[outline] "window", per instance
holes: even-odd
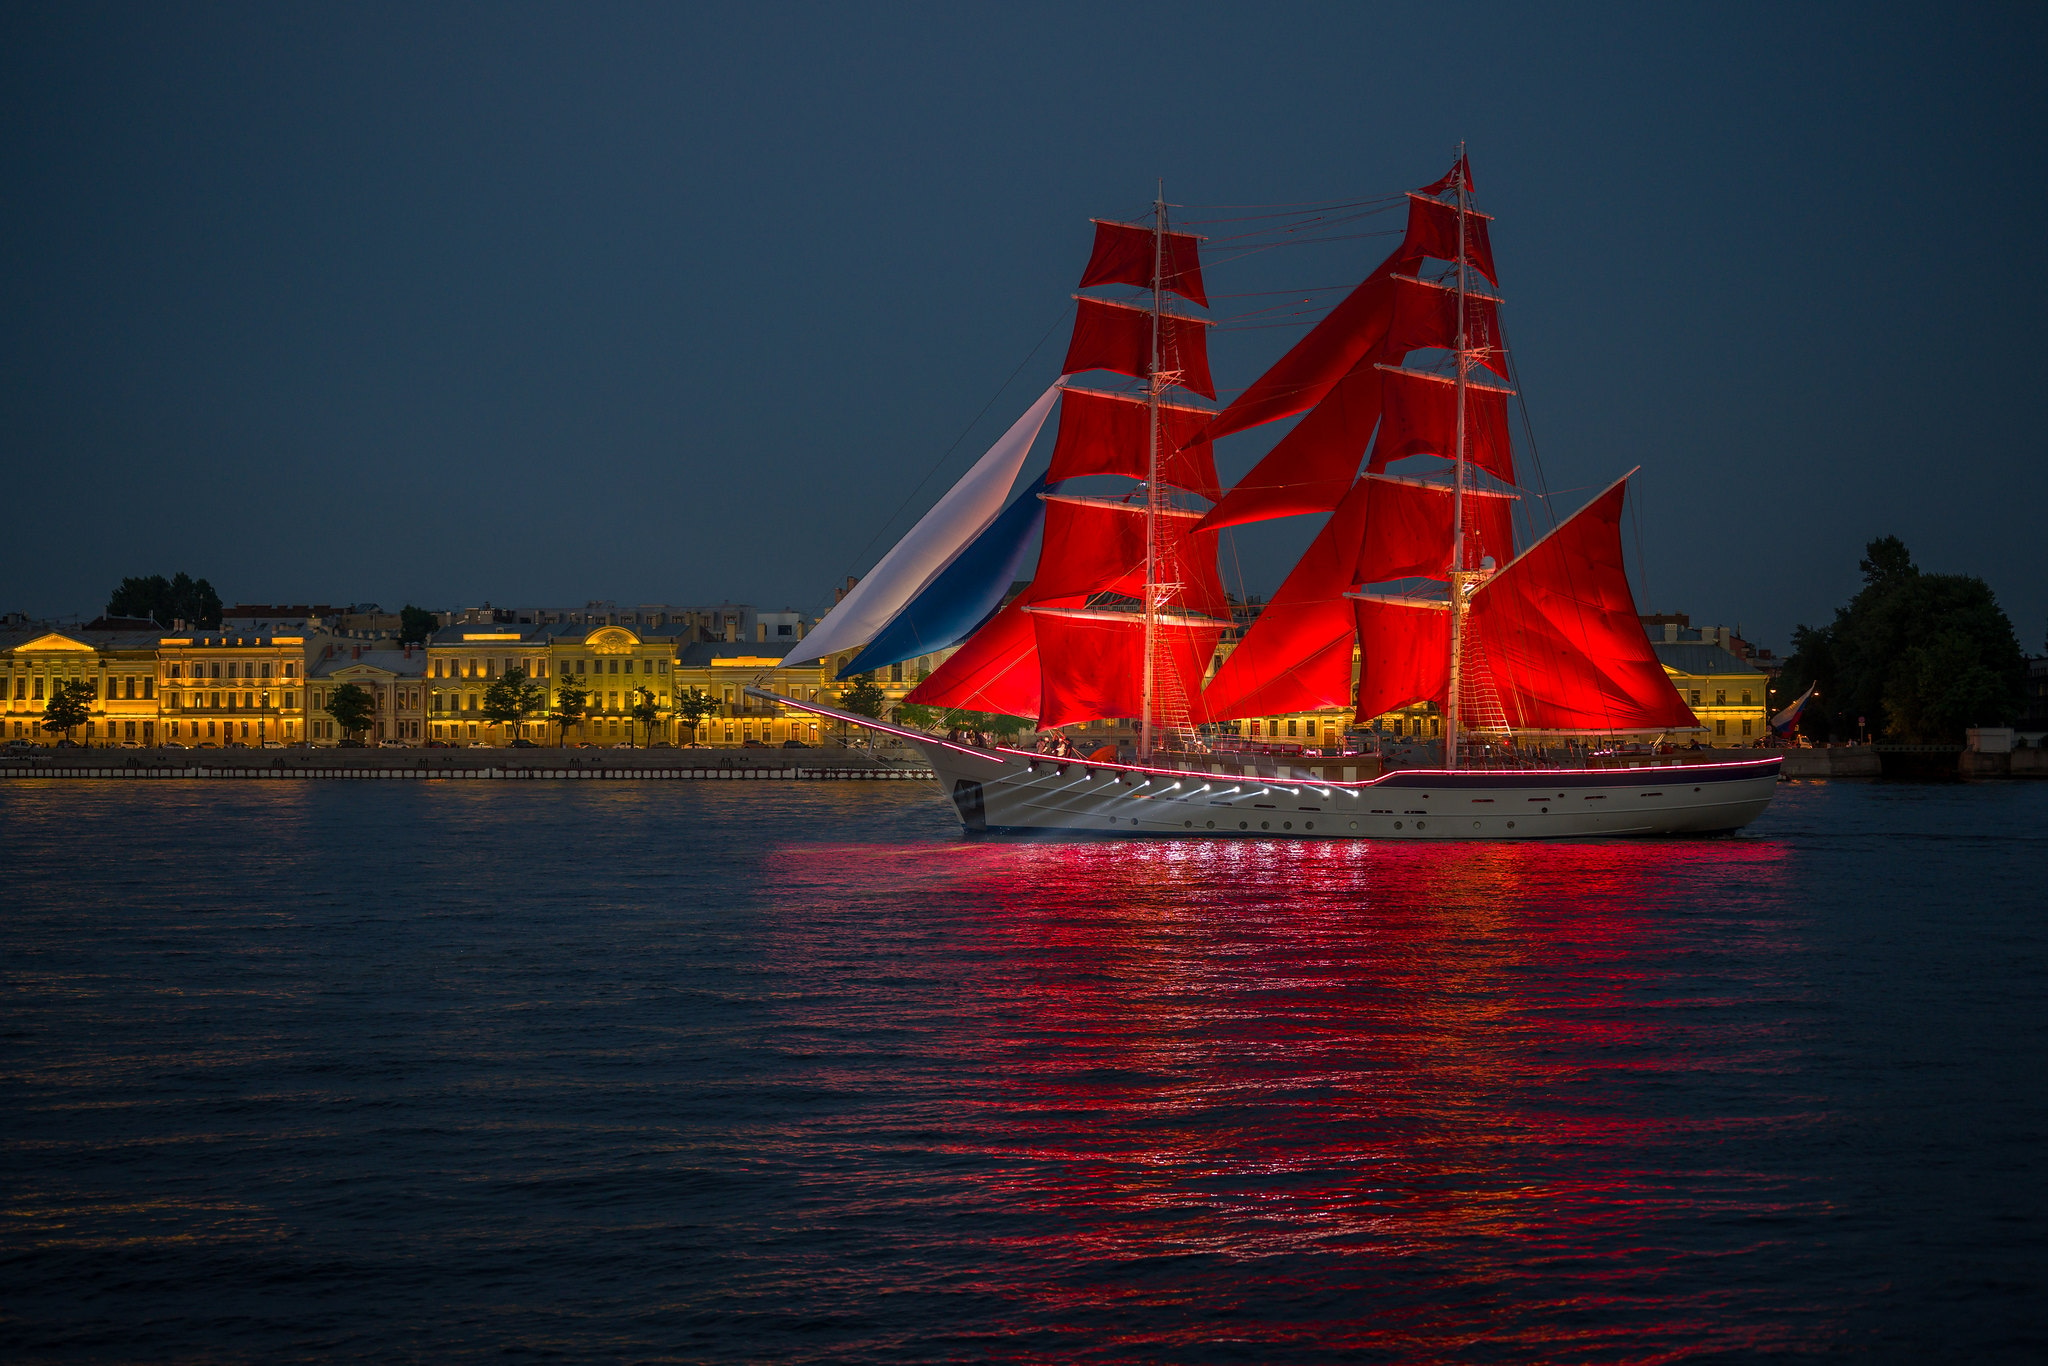
[[[181,677],[181,664],[177,663],[171,663],[168,668],[168,677],[175,678]]]
[[[1726,705],[1726,690],[1717,690],[1715,696],[1715,705],[1719,706]]]
[[[1725,737],[1727,733],[1727,723],[1725,719],[1718,719],[1715,723],[1715,733],[1717,737]]]
[[[1700,705],[1702,698],[1702,694],[1700,690],[1695,689],[1690,691],[1689,696],[1689,705],[1696,706]]]
[[[610,661],[609,672],[614,673],[619,673],[619,660],[615,658]]]
[[[1744,719],[1741,723],[1741,734],[1745,737],[1751,736],[1753,723],[1752,719]]]
[[[1294,736],[1298,735],[1298,722],[1295,718],[1290,718],[1287,723],[1287,732],[1289,736]]]
[[[1752,690],[1743,690],[1741,693],[1741,701],[1743,705],[1752,705]]]
[[[295,664],[292,662],[286,662],[281,665],[281,675],[286,678],[291,678],[295,676]]]
[[[793,635],[793,625],[786,623],[777,624],[777,635],[786,637]]]
[[[44,694],[44,679],[39,675],[34,678],[33,698],[39,700],[43,698]]]
[[[271,676],[272,665],[270,661],[263,661],[260,672],[262,677],[267,678]]]

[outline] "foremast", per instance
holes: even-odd
[[[1154,727],[1157,705],[1161,542],[1166,490],[1160,476],[1162,400],[1169,381],[1162,367],[1161,332],[1163,314],[1166,218],[1162,178],[1157,184],[1153,209],[1153,263],[1151,273],[1152,312],[1147,392],[1147,442],[1145,524],[1146,561],[1144,593],[1140,731],[1138,753],[1140,760],[1150,759],[1154,748]]]
[[[1473,356],[1469,336],[1468,217],[1470,206],[1465,143],[1460,142],[1455,167],[1457,254],[1456,261],[1455,432],[1452,468],[1452,555],[1449,572],[1449,647],[1443,763],[1447,769],[1457,769],[1463,713],[1462,699],[1465,683],[1464,649],[1472,588],[1476,588],[1465,535],[1465,499],[1468,461],[1467,400]]]

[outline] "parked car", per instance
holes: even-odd
[[[190,748],[188,745],[177,741],[165,741],[160,744],[160,748],[169,749],[184,750]]]
[[[521,737],[511,741],[509,747],[518,748],[535,748],[539,747],[536,743],[528,739]]]
[[[355,739],[343,738],[338,743],[338,747],[345,748],[364,748],[368,747],[364,741]]]
[[[781,747],[787,749],[806,749],[812,747],[805,742],[792,738],[782,742]]]
[[[16,752],[33,750],[38,747],[35,742],[24,738],[15,738],[6,742],[5,749]]]
[[[287,747],[284,742],[272,740],[263,742],[261,747],[265,749],[283,749]]]
[[[439,740],[429,740],[424,747],[428,748],[451,748],[454,746],[450,742]]]
[[[401,748],[408,747],[404,741],[395,739],[386,739],[378,742],[378,747],[383,748]]]

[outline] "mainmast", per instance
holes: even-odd
[[[1448,674],[1443,760],[1446,769],[1457,769],[1463,683],[1463,646],[1470,599],[1466,588],[1467,560],[1464,529],[1464,497],[1467,480],[1467,388],[1472,360],[1468,342],[1468,290],[1467,241],[1468,179],[1465,173],[1465,145],[1461,140],[1455,169],[1457,217],[1455,380],[1455,429],[1452,504],[1453,511]]]
[[[1151,338],[1147,404],[1148,453],[1147,458],[1145,543],[1146,547],[1139,759],[1149,758],[1152,752],[1155,706],[1159,546],[1158,541],[1163,494],[1159,471],[1162,393],[1166,382],[1161,373],[1161,317],[1163,313],[1163,274],[1165,239],[1165,210],[1162,178],[1158,183],[1154,207]]]

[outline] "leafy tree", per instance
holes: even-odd
[[[1013,737],[1023,731],[1035,729],[1036,723],[1030,718],[952,708],[945,713],[944,723],[948,728],[959,727],[978,732],[986,731],[998,736]]]
[[[653,691],[642,685],[634,690],[628,716],[642,727],[643,743],[647,742],[653,727],[660,724],[664,711]]]
[[[400,640],[402,644],[424,644],[438,625],[438,620],[433,612],[408,604],[401,610]]]
[[[1915,743],[1954,742],[1969,726],[1998,724],[2018,715],[2024,704],[2025,662],[2010,622],[1987,585],[1976,576],[1928,574],[1914,566],[1906,547],[1894,536],[1871,541],[1861,565],[1866,586],[1823,628],[1801,625],[1794,633],[1795,648],[1775,688],[1775,701],[1781,706],[1817,683],[1817,700],[1802,713],[1801,728],[1817,740],[1854,735],[1859,717],[1894,739]]]
[[[335,721],[345,736],[355,736],[367,731],[375,710],[373,698],[366,690],[353,683],[347,683],[333,690],[324,709]]]
[[[482,713],[491,723],[514,728],[513,735],[517,739],[517,726],[528,716],[539,711],[547,705],[547,693],[545,685],[532,682],[522,668],[514,667],[508,669],[486,689],[482,702]]]
[[[937,727],[943,714],[939,709],[921,704],[902,704],[895,710],[895,720],[903,725],[922,730],[932,730]]]
[[[673,713],[687,730],[688,738],[686,743],[694,745],[698,728],[706,717],[713,714],[719,705],[710,693],[694,687],[678,690],[675,696]]]
[[[110,596],[106,612],[110,616],[150,618],[166,629],[179,619],[201,629],[216,629],[221,622],[222,605],[219,595],[206,579],[195,580],[181,572],[170,580],[158,575],[125,578]]]
[[[55,684],[46,704],[42,728],[54,732],[60,732],[68,739],[75,728],[88,720],[96,692],[92,685],[81,680],[67,680]]]
[[[588,694],[587,690],[565,683],[557,686],[553,710],[549,714],[549,719],[558,726],[559,743],[566,744],[566,729],[572,725],[580,725],[587,711]]]
[[[840,700],[841,709],[874,719],[880,719],[886,700],[885,693],[875,684],[872,672],[856,676],[853,687],[843,693]]]

